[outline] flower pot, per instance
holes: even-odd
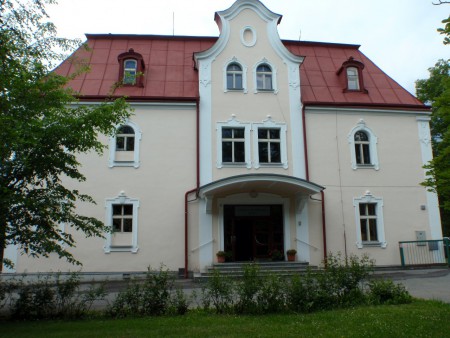
[[[217,259],[218,263],[224,263],[225,261],[225,256],[217,256]]]
[[[288,259],[288,261],[292,262],[295,261],[295,254],[293,255],[287,255]]]

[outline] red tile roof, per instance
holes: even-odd
[[[79,93],[81,99],[97,99],[108,96],[127,96],[131,100],[149,100],[153,99],[178,100],[193,100],[198,97],[198,74],[194,66],[193,53],[208,49],[217,41],[217,37],[196,37],[176,36],[87,34],[88,51],[81,48],[74,53],[72,57],[62,63],[55,71],[63,76],[75,72],[76,66],[71,60],[83,60],[89,64],[90,72],[82,74],[70,82],[70,86]],[[371,106],[385,107],[414,108],[426,109],[423,104],[382,71],[360,51],[358,45],[354,45],[296,41],[283,41],[284,45],[294,54],[306,57],[300,68],[302,101],[306,105]],[[119,79],[119,64],[116,56],[131,49],[142,55],[145,65],[143,87],[121,87],[111,90]],[[351,57],[364,64],[363,74],[364,86],[367,92],[344,92],[345,80],[344,72],[337,76],[338,69]]]

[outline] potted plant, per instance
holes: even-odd
[[[295,249],[290,249],[285,253],[287,253],[288,261],[295,261],[295,257],[297,252]]]
[[[269,253],[269,257],[270,257],[272,261],[282,261],[284,260],[284,256],[282,252],[280,250],[274,249]]]
[[[216,254],[218,263],[223,263],[225,262],[226,254],[224,251],[218,251]]]

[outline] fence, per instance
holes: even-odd
[[[441,240],[404,241],[399,242],[399,247],[400,253],[401,263],[402,267],[409,266],[446,264],[450,267],[450,240],[446,238]]]

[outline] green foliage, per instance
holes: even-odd
[[[262,286],[262,279],[259,273],[261,268],[256,264],[249,264],[244,267],[244,274],[241,280],[237,281],[236,286],[237,302],[235,306],[237,313],[248,314],[253,314],[259,312],[258,305],[256,297]]]
[[[12,318],[16,319],[25,320],[51,319],[58,318],[70,318],[72,319],[84,317],[90,312],[92,305],[95,301],[103,300],[106,295],[103,284],[96,286],[91,285],[86,289],[81,290],[80,278],[78,273],[72,273],[66,278],[59,273],[58,274],[41,276],[35,281],[25,281],[23,276],[20,280],[13,279],[0,282],[0,289],[6,290],[9,300],[9,304]]]
[[[412,302],[413,298],[405,288],[403,285],[394,283],[392,280],[373,280],[369,282],[369,292],[368,297],[370,303],[375,305],[388,304],[407,304]]]
[[[257,301],[259,312],[264,314],[271,313],[277,313],[281,312],[285,310],[286,287],[285,289],[286,281],[279,276],[272,274],[270,274],[264,278],[262,283],[261,288],[257,295]]]
[[[110,100],[101,104],[88,106],[77,103],[76,93],[67,87],[69,81],[87,68],[73,60],[79,66],[75,74],[65,77],[49,71],[65,58],[68,52],[79,46],[81,42],[57,37],[55,26],[48,21],[45,5],[55,2],[51,0],[40,0],[26,1],[6,0],[1,2],[0,13],[0,72],[0,153],[0,262],[2,261],[4,248],[10,244],[17,244],[23,253],[34,256],[48,256],[51,252],[73,263],[80,263],[65,249],[76,245],[71,233],[60,230],[60,224],[65,224],[67,231],[71,228],[84,232],[86,236],[102,236],[107,229],[102,222],[94,218],[77,214],[75,208],[77,201],[93,203],[93,199],[75,189],[70,189],[63,185],[62,176],[82,183],[86,178],[79,171],[78,154],[93,151],[101,153],[105,146],[97,139],[100,134],[111,135],[115,132],[115,125],[122,123],[129,116],[128,107],[124,99]]]
[[[234,307],[235,299],[234,293],[235,289],[234,284],[227,276],[221,274],[218,270],[214,270],[212,274],[208,280],[206,284],[202,289],[202,302],[204,310],[209,310],[212,308],[217,313],[230,313]]]
[[[427,176],[423,185],[427,187],[430,191],[437,192],[439,197],[444,235],[450,236],[450,130],[450,59],[448,60],[439,60],[434,67],[429,68],[430,78],[416,81],[416,89],[418,98],[432,105],[431,129],[434,158],[425,167]]]
[[[143,315],[157,316],[167,314],[185,314],[189,305],[188,299],[178,290],[173,292],[173,284],[174,278],[164,266],[161,266],[158,272],[149,268],[144,281],[135,279],[130,282],[126,289],[118,294],[107,310],[107,315],[117,318],[121,318],[129,316],[145,316]]]
[[[442,22],[444,25],[444,27],[442,28],[438,28],[438,32],[443,35],[444,35],[444,40],[443,42],[445,45],[450,44],[450,16],[446,19],[442,20]]]

